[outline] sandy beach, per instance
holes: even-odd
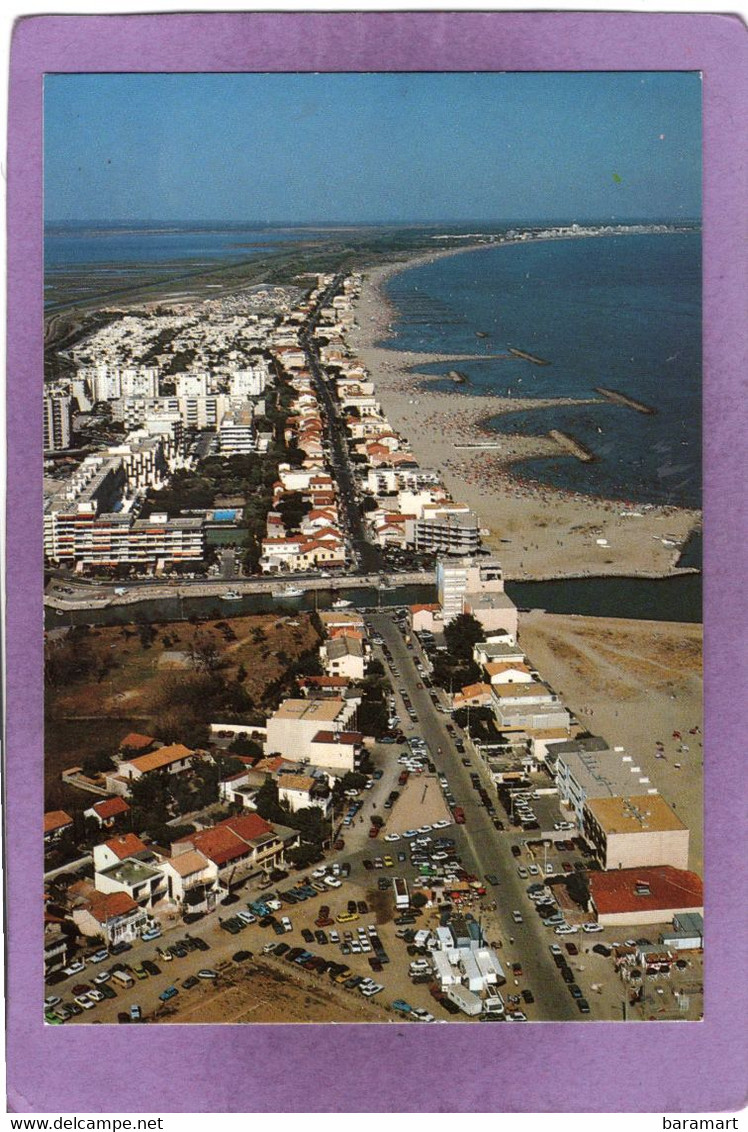
[[[468,504],[483,521],[485,546],[499,553],[507,579],[529,579],[610,575],[660,577],[683,572],[675,569],[680,547],[701,521],[701,511],[601,499],[521,481],[521,469],[511,470],[519,459],[563,455],[563,448],[551,437],[504,435],[486,428],[485,421],[504,413],[556,405],[596,403],[597,399],[530,399],[474,395],[463,389],[453,394],[428,387],[442,379],[421,373],[418,368],[432,363],[468,360],[464,355],[420,354],[391,350],[375,344],[386,339],[393,312],[381,288],[393,274],[447,256],[474,250],[472,246],[433,253],[366,271],[356,311],[356,326],[349,335],[350,345],[370,372],[382,407],[394,429],[407,438],[421,465],[438,469],[454,499]],[[459,445],[490,444],[491,448],[465,449]]]

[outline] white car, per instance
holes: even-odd
[[[77,959],[64,969],[64,975],[70,976],[78,973],[84,970],[86,965],[84,959]]]
[[[74,1002],[85,1010],[90,1010],[96,1005],[95,1001],[90,998],[88,994],[82,994],[75,997]]]
[[[595,933],[600,932],[604,930],[603,926],[595,922],[587,922],[582,925],[582,930],[587,933]]]
[[[521,1011],[515,1011],[513,1012],[507,1012],[505,1016],[506,1021],[519,1022],[527,1022],[527,1016]]]
[[[422,1008],[414,1008],[411,1012],[411,1016],[416,1020],[420,1022],[431,1023],[435,1021],[434,1016],[424,1009]]]
[[[237,912],[237,917],[241,920],[246,924],[250,924],[256,922],[256,917],[251,913],[247,911],[242,911]]]
[[[418,834],[425,834],[431,831],[433,827],[430,825],[424,825],[418,829]]]
[[[285,932],[289,932],[293,931],[293,926],[291,920],[287,917],[282,917],[281,924]]]
[[[269,942],[264,945],[262,949],[263,954],[267,954],[275,950],[276,944],[275,942]]]
[[[563,935],[572,934],[576,934],[579,930],[578,925],[562,924],[555,928],[555,934]]]
[[[52,995],[45,998],[44,1003],[45,1009],[51,1009],[60,1004],[62,1000],[60,996]]]
[[[329,933],[328,937],[330,942],[336,944],[340,942],[340,938],[338,930],[332,929]]]
[[[331,876],[326,876],[324,879],[324,883],[331,888],[337,888],[342,886],[342,882],[338,878]]]
[[[327,870],[326,866],[323,866],[314,870],[311,875],[313,879],[322,879],[326,876]]]
[[[418,829],[411,829],[404,832],[403,836],[407,838],[412,838],[417,837],[419,832]]]
[[[449,820],[445,819],[441,819],[433,823],[432,827],[434,830],[439,829],[447,828],[452,824]]]
[[[551,954],[556,955],[563,955],[562,948],[557,944],[550,944],[550,950]]]
[[[519,924],[523,923],[523,918],[521,912],[515,909],[512,913],[512,918],[515,923]]]
[[[272,911],[276,911],[280,909],[282,905],[280,900],[274,897],[263,899],[263,903]]]
[[[528,873],[534,876],[540,874],[540,870],[538,866],[534,864],[530,864],[528,867]]]
[[[400,835],[395,833],[385,834],[384,841],[387,842],[395,842],[400,840]]]
[[[95,984],[102,984],[110,980],[111,976],[111,972],[104,970],[95,976],[93,980]]]
[[[383,985],[374,983],[364,988],[361,992],[365,997],[372,997],[384,990]]]
[[[87,992],[89,999],[95,1002],[103,1001],[106,997],[101,991],[95,988],[93,988]]]
[[[528,875],[528,869],[524,866],[519,866],[517,869],[518,876],[522,879],[527,879]]]

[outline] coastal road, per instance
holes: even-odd
[[[500,955],[503,963],[521,962],[524,970],[518,989],[530,987],[537,1001],[533,1016],[545,1020],[579,1020],[578,1011],[553,962],[548,946],[560,939],[542,925],[526,893],[527,882],[517,875],[517,862],[511,854],[511,844],[521,842],[521,836],[513,833],[496,831],[470,780],[470,773],[484,770],[479,766],[464,767],[446,726],[448,717],[434,706],[427,689],[417,687],[422,680],[413,663],[414,652],[410,651],[393,619],[385,614],[371,614],[369,619],[388,647],[401,676],[390,676],[395,688],[405,688],[419,719],[414,726],[402,726],[406,734],[419,734],[427,741],[436,769],[445,774],[458,804],[465,812],[466,824],[450,826],[449,836],[454,837],[464,864],[484,882],[487,874],[496,874],[501,882],[498,887],[487,886],[487,899],[496,900],[496,912],[503,944]],[[515,991],[510,969],[507,973],[507,994]],[[511,913],[521,911],[523,923],[515,923]],[[408,720],[407,712],[399,710],[402,721]]]

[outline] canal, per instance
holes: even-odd
[[[669,621],[700,622],[702,618],[702,575],[694,573],[659,579],[612,577],[577,578],[528,582],[506,581],[506,592],[520,609],[539,608],[554,613]],[[50,609],[45,610],[45,629],[52,629],[73,624],[116,624],[142,620],[164,622],[187,619],[191,617],[218,618],[268,612],[291,614],[295,611],[323,610],[332,608],[333,602],[339,599],[333,591],[321,590],[295,598],[275,598],[269,594],[247,595],[238,600],[228,601],[215,597],[187,598],[173,597],[100,609],[69,611],[59,614]],[[436,601],[436,587],[428,585],[411,585],[385,590],[366,588],[344,590],[351,609],[370,609],[397,607]]]

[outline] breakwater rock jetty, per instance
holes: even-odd
[[[540,358],[526,351],[516,348],[508,347],[509,353],[514,356],[528,361],[536,365],[543,366],[547,366],[551,364],[550,361]]]
[[[560,430],[552,429],[548,435],[555,441],[566,451],[585,463],[589,463],[594,462],[597,458],[595,454],[580,442],[572,436]]]
[[[636,400],[616,390],[613,390],[602,387],[594,387],[594,391],[610,401],[627,407],[644,414],[653,415],[657,413],[657,409]]]

